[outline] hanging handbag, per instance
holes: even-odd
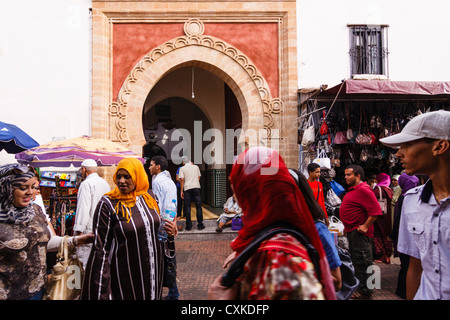
[[[378,203],[380,204],[381,210],[384,216],[385,214],[386,216],[388,207],[387,204],[387,199],[383,198],[382,195],[382,188],[379,186],[377,186],[377,187],[379,191]]]
[[[339,196],[343,193],[345,192],[345,190],[343,186],[336,182],[337,181],[332,180],[330,183],[330,185],[336,195]]]
[[[372,134],[367,131],[369,131],[367,125],[367,119],[364,111],[362,107],[361,106],[360,115],[360,119],[359,134],[356,136],[355,141],[357,144],[364,145],[370,145],[374,143],[376,139],[375,138]],[[362,120],[362,116],[363,112],[366,121],[367,133],[362,133],[361,128]]]
[[[346,137],[348,141],[349,141],[354,138],[354,134],[352,129],[350,127],[350,121],[351,123],[350,119],[348,109],[347,112],[348,125],[346,133]]]
[[[321,149],[319,152],[318,157],[313,160],[312,162],[317,164],[322,168],[332,169],[331,168],[331,160],[328,158],[326,153],[325,150]]]
[[[342,131],[340,131],[336,133],[334,140],[334,144],[345,144],[349,143],[346,136],[346,132]]]
[[[312,144],[315,140],[315,132],[312,115],[310,115],[310,116],[307,123],[308,126],[306,130],[304,131],[302,139],[302,145],[303,147],[307,147]]]
[[[327,123],[325,119],[326,115],[324,110],[323,112],[323,120],[322,124],[320,128],[320,133],[321,135],[325,135],[329,132]]]
[[[75,256],[76,251],[76,247],[69,247],[67,242],[69,237],[65,236],[62,240],[57,256],[57,263],[54,265],[51,276],[48,282],[46,292],[44,296],[44,300],[74,300],[81,294],[81,286],[84,274],[83,265]]]
[[[344,229],[345,229],[344,225],[341,220],[340,220],[335,216],[334,215],[329,218],[329,224],[328,228],[330,231],[334,231],[338,233],[339,237],[340,236],[344,235]]]
[[[340,206],[341,202],[341,200],[336,194],[333,190],[334,189],[330,188],[327,193],[327,200],[333,208],[334,207]]]
[[[362,149],[360,155],[360,161],[365,162],[368,160],[369,154],[367,149]]]

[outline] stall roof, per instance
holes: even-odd
[[[401,81],[379,80],[346,80],[341,83],[322,92],[319,96],[325,98],[330,96],[335,97],[339,92],[339,98],[344,98],[351,99],[359,97],[362,98],[368,98],[368,96],[375,98],[398,98],[402,99],[409,98],[413,99],[422,97],[430,99],[441,98],[450,99],[450,82],[420,81]]]

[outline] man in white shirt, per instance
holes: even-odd
[[[181,196],[184,200],[184,214],[186,218],[186,230],[188,231],[192,229],[191,212],[191,201],[194,200],[196,206],[197,226],[198,229],[201,230],[205,228],[203,221],[202,207],[200,183],[201,174],[199,169],[197,165],[193,164],[187,157],[183,157],[184,166],[180,168],[179,176],[181,187]]]
[[[450,111],[439,110],[422,114],[410,120],[400,133],[380,140],[385,145],[399,149],[396,155],[400,160],[407,175],[426,174],[430,179],[423,185],[409,190],[404,197],[402,208],[397,250],[410,257],[406,281],[406,298],[418,300],[450,300],[450,179]]]
[[[97,174],[97,163],[91,159],[87,159],[82,162],[80,170],[84,179],[84,181],[79,186],[77,198],[77,205],[73,230],[74,230],[74,235],[92,233],[93,216],[98,203],[102,196],[111,190],[109,184]],[[81,245],[77,247],[77,255],[79,260],[83,263],[83,267],[85,268],[87,263],[92,246],[92,244],[88,244],[86,245]]]

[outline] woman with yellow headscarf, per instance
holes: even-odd
[[[148,193],[149,185],[147,175],[141,162],[134,158],[125,158],[119,162],[113,179],[117,187],[102,197],[95,211],[93,225],[95,239],[85,273],[84,282],[81,299],[94,300],[153,300],[161,298],[164,269],[163,262],[164,247],[157,237],[157,233],[160,223],[159,209],[156,200]],[[176,224],[166,220],[166,229],[169,235],[176,233]]]

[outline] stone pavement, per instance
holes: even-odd
[[[178,285],[181,300],[207,300],[207,293],[209,285],[213,282],[215,278],[223,273],[222,265],[224,260],[231,252],[230,243],[237,233],[227,228],[223,233],[218,234],[214,231],[216,225],[214,220],[205,220],[205,229],[201,231],[197,230],[195,221],[191,231],[181,231],[176,239],[176,243],[178,279]],[[402,300],[395,293],[398,272],[400,267],[398,258],[393,258],[391,264],[374,263],[380,268],[381,282],[380,290],[376,288],[371,300]],[[163,297],[167,292],[167,288],[164,288]]]

